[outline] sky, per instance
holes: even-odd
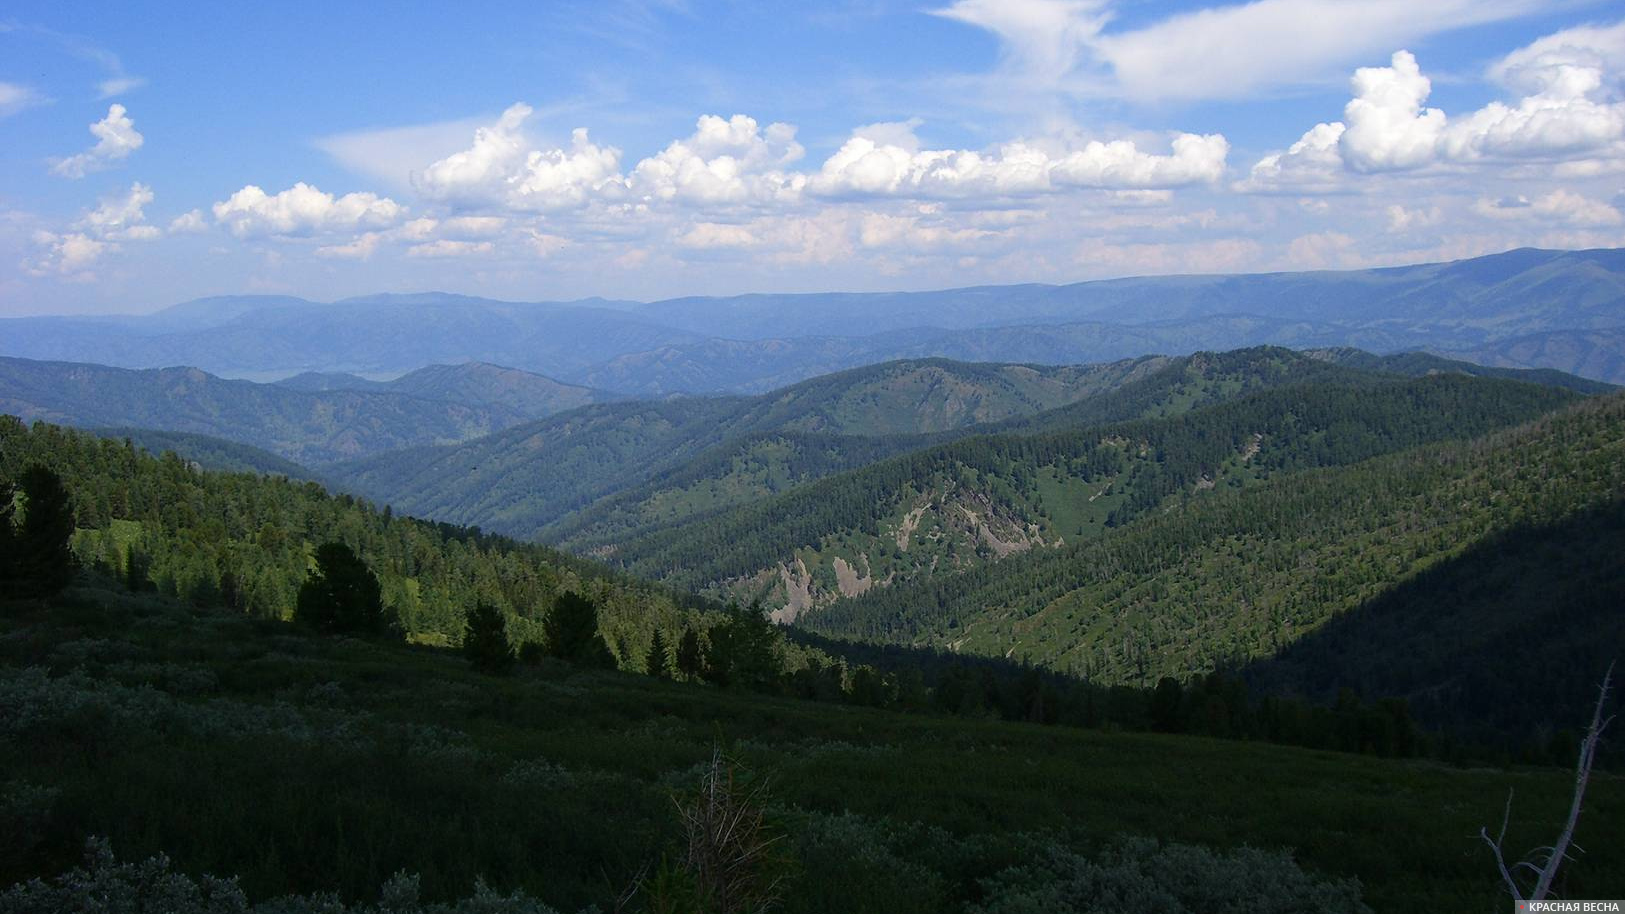
[[[145,312],[211,294],[289,294],[323,301],[378,292],[438,290],[516,300],[641,299],[750,292],[913,289],[1176,273],[1358,268],[1461,258],[1521,247],[1625,247],[1625,8],[1580,0],[1265,0],[1241,4],[1131,0],[839,0],[823,3],[598,0],[594,2],[147,4],[11,0],[0,13],[0,316]]]

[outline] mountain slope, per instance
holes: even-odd
[[[961,573],[872,592],[807,616],[806,624],[821,632],[860,638],[951,645],[960,650],[1022,657],[1110,682],[1153,683],[1160,675],[1186,675],[1222,663],[1264,657],[1488,539],[1523,526],[1561,524],[1625,498],[1625,394],[1612,394],[1470,442],[1435,444],[1349,466],[1300,473],[1260,486],[1193,499],[1179,511],[1154,513],[1121,530],[1062,549],[1040,550]]]
[[[515,424],[524,418],[503,405],[479,406],[425,400],[392,393],[335,390],[315,393],[244,381],[225,380],[194,368],[172,368],[137,371],[74,363],[46,362],[0,357],[0,413],[86,427],[135,427],[202,434],[252,445],[303,464],[311,465],[422,444],[466,440]]]
[[[1152,371],[1165,360],[1151,358],[1097,366],[1053,367],[974,365],[937,360],[909,361],[872,366],[812,380],[756,398],[703,398],[599,405],[572,411],[456,447],[387,455],[334,468],[336,479],[349,488],[414,513],[480,526],[527,538],[569,513],[698,459],[720,466],[727,458],[707,451],[748,435],[774,433],[891,437],[955,433],[985,420],[1027,415],[1128,383]],[[775,490],[752,485],[737,489],[740,499]],[[877,452],[873,446],[853,445],[854,459],[868,459]],[[806,469],[791,469],[780,475],[786,479],[805,478]]]
[[[1449,375],[1402,381],[1372,376],[1361,383],[1298,382],[1173,415],[1102,426],[1075,426],[1038,435],[980,436],[895,458],[745,506],[624,541],[599,553],[637,574],[748,601],[760,598],[783,619],[870,591],[1093,538],[1171,503],[1199,500],[1212,490],[1244,487],[1309,468],[1341,465],[1440,438],[1467,437],[1530,418],[1574,400],[1575,395],[1555,388]]]
[[[211,471],[285,476],[291,479],[313,479],[314,475],[311,470],[264,450],[224,439],[197,434],[136,428],[98,428],[89,430],[98,436],[128,441],[156,456],[170,451],[206,471]]]

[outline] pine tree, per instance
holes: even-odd
[[[299,590],[295,612],[296,620],[325,632],[346,633],[377,633],[383,629],[385,620],[380,585],[377,578],[360,558],[347,546],[341,543],[326,543],[316,550],[316,565]]]
[[[488,674],[503,675],[510,671],[514,661],[514,653],[506,632],[506,620],[501,610],[491,604],[481,601],[467,615],[463,645],[463,651],[475,669]]]
[[[704,668],[704,657],[697,633],[691,628],[686,627],[677,647],[675,660],[678,672],[686,679],[692,681],[700,676]]]
[[[668,651],[661,629],[655,628],[650,648],[646,657],[646,673],[651,676],[665,679],[668,675]]]
[[[0,479],[0,597],[8,596],[16,575],[16,552],[18,535],[14,525],[15,505],[15,486],[8,480]]]

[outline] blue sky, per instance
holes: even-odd
[[[920,288],[1176,272],[1346,268],[1462,257],[1524,245],[1580,247],[1625,245],[1625,13],[1613,4],[1522,0],[1266,0],[1242,5],[1132,0],[940,0],[933,4],[668,2],[401,4],[383,11],[356,4],[9,4],[0,21],[0,315],[145,311],[201,295],[276,292],[319,298],[431,288],[516,299],[650,298],[752,291]]]

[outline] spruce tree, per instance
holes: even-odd
[[[491,604],[481,601],[467,614],[463,644],[463,650],[473,667],[482,672],[495,675],[507,674],[514,663],[514,653],[506,632],[506,620],[501,610]]]
[[[668,673],[667,647],[661,630],[657,627],[654,632],[650,648],[646,657],[646,673],[651,676],[664,679]]]
[[[16,543],[18,535],[14,525],[15,509],[15,486],[8,480],[0,479],[0,598],[9,596],[16,577]]]

